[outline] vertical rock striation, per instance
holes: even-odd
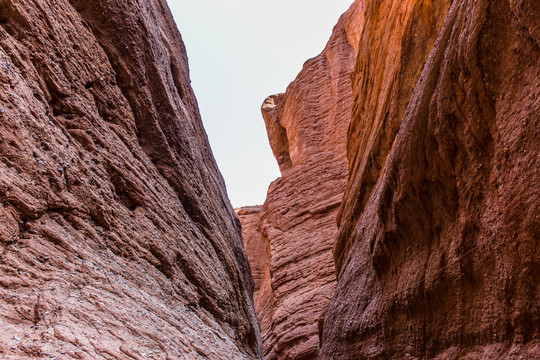
[[[338,274],[337,289],[324,320],[320,359],[411,359],[415,358],[466,359],[500,358],[517,359],[537,359],[540,355],[540,280],[540,192],[539,188],[540,150],[540,8],[535,0],[456,0],[451,2],[411,1],[367,1],[358,62],[353,77],[355,104],[348,141],[350,176],[339,217],[340,230],[334,252]],[[384,53],[396,58],[390,63]],[[396,41],[380,41],[395,37]],[[389,31],[389,38],[381,35]]]
[[[540,357],[540,209],[540,140],[540,7],[537,0],[406,0],[358,0],[340,21],[325,52],[308,63],[286,92],[268,98],[262,107],[271,145],[283,175],[271,185],[265,205],[248,220],[253,224],[259,219],[255,242],[267,249],[254,266],[265,268],[256,300],[268,359],[478,359],[490,358],[533,359]],[[338,78],[345,79],[352,72],[352,92],[348,86],[329,86]],[[319,335],[313,320],[327,307]],[[331,245],[338,279],[335,285],[328,250]],[[346,141],[345,136],[349,106],[352,110]],[[316,334],[321,338],[319,355],[316,350]],[[329,49],[349,49],[334,52],[334,58],[327,53]],[[331,223],[337,215],[338,231]],[[337,69],[341,76],[330,75]]]
[[[224,184],[213,158],[190,85],[185,48],[164,0],[59,0],[0,0],[0,357],[7,359],[41,358],[110,359],[144,358],[175,359],[251,359],[261,358],[260,339],[252,302],[253,285],[240,234],[240,225],[226,196]]]
[[[390,151],[415,85],[429,53],[432,48],[449,6],[450,1],[439,1],[435,2],[422,0],[402,1],[385,1],[381,2],[364,0],[365,11],[358,57],[352,79],[355,100],[353,106],[351,124],[348,131],[347,146],[350,174],[344,199],[339,214],[340,235],[335,250],[337,270],[339,272],[342,260],[341,255],[347,252],[347,248],[350,244],[342,240],[348,238],[351,229],[367,200],[384,164],[384,160]]]
[[[358,49],[358,29],[362,12],[359,4],[354,4],[342,18],[335,28],[327,46],[319,56],[307,61],[295,81],[288,86],[286,93],[271,96],[265,100],[262,110],[272,148],[283,175],[271,184],[266,201],[258,213],[259,223],[255,225],[250,217],[239,212],[243,227],[248,255],[252,261],[253,273],[259,273],[262,264],[262,281],[255,296],[255,305],[260,321],[266,359],[315,359],[318,355],[319,334],[318,323],[334,291],[335,275],[331,249],[337,232],[336,216],[347,179],[346,134],[349,123],[352,103],[352,91],[350,78]],[[259,241],[258,249],[265,247],[265,254],[254,255],[248,244]],[[253,226],[260,228],[260,234],[252,230]]]

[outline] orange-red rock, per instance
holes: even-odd
[[[540,207],[540,36],[540,7],[535,0],[383,1],[367,1],[358,60],[353,79],[355,102],[348,142],[350,177],[339,218],[340,233],[334,251],[338,273],[336,293],[325,315],[320,359],[536,359],[540,357]]]
[[[348,134],[347,146],[350,174],[345,197],[338,219],[340,223],[340,237],[335,248],[337,271],[339,272],[342,261],[341,257],[347,250],[348,243],[341,239],[347,239],[350,228],[360,213],[359,207],[366,202],[375,183],[387,155],[391,148],[415,85],[429,53],[432,48],[449,6],[449,1],[440,1],[436,2],[419,0],[405,1],[389,1],[379,2],[363,0],[364,13],[358,58],[353,77],[354,101],[352,119]]]
[[[0,359],[52,358],[63,359],[260,359],[260,341],[251,298],[253,286],[237,219],[226,195],[224,184],[211,153],[189,81],[187,58],[182,41],[164,0],[0,0]]]
[[[269,359],[316,359],[314,313],[328,306],[322,327],[319,359],[536,359],[540,357],[540,209],[540,43],[540,7],[535,0],[384,1],[364,0],[354,4],[356,24],[346,26],[349,42],[357,56],[352,78],[352,94],[346,86],[327,93],[321,63],[325,54],[307,62],[303,71],[286,92],[266,99],[263,111],[271,145],[283,175],[271,185],[265,205],[249,221],[259,219],[257,239],[268,249],[256,265],[269,261],[255,301],[265,339],[265,351]],[[352,98],[352,116],[346,142],[349,176],[342,202],[340,196],[347,172],[342,160],[344,128],[321,119],[329,119],[334,105]],[[333,287],[326,247],[332,244],[338,280],[331,304],[325,300]],[[321,212],[309,212],[310,207],[336,195]],[[340,203],[337,234],[330,221]],[[335,32],[329,47],[341,38]],[[335,52],[346,65],[344,52]],[[333,67],[345,72],[350,65]]]
[[[260,321],[266,359],[316,359],[318,354],[319,332],[318,323],[334,291],[335,275],[331,249],[337,232],[336,215],[347,179],[346,134],[350,120],[352,97],[350,75],[353,70],[357,51],[361,10],[356,4],[340,20],[322,54],[306,62],[301,72],[285,93],[271,96],[265,100],[262,110],[272,148],[283,175],[271,184],[266,200],[259,212],[248,217],[240,213],[248,255],[254,273],[261,273],[260,266],[264,266],[261,285],[255,295],[255,305]],[[265,254],[255,254],[248,243],[264,244]],[[253,217],[260,217],[257,226],[253,222]],[[260,230],[260,234],[252,230],[255,225]]]

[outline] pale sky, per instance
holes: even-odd
[[[260,107],[267,96],[284,91],[290,82],[294,80],[305,61],[319,54],[323,49],[339,16],[347,10],[354,0],[275,0],[271,1],[249,0],[167,0],[182,35],[188,53],[192,86],[196,94],[204,125],[209,137],[214,156],[225,179],[229,197],[234,207],[259,204],[264,202],[269,184],[280,176],[279,169],[270,149]]]

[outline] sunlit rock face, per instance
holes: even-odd
[[[539,170],[540,166],[540,8],[537,1],[477,0],[433,1],[366,1],[358,59],[353,76],[354,107],[347,145],[350,174],[339,218],[339,233],[334,250],[338,279],[336,292],[324,319],[320,359],[414,359],[421,358],[454,359],[536,359],[540,357],[540,288],[540,206]]]
[[[352,90],[350,76],[354,68],[358,45],[361,8],[356,3],[338,22],[326,47],[320,55],[307,61],[295,81],[289,85],[285,93],[271,96],[265,100],[262,110],[272,148],[283,175],[271,184],[265,203],[257,212],[248,216],[249,209],[242,209],[239,213],[244,230],[244,239],[254,274],[262,274],[260,281],[256,276],[255,305],[260,322],[266,359],[316,359],[318,355],[319,335],[319,321],[334,291],[335,277],[332,250],[337,231],[336,217],[347,179],[346,138],[352,108]],[[249,243],[259,244],[252,248]]]
[[[254,359],[263,357],[252,300],[253,286],[247,258],[244,253],[239,224],[224,190],[224,183],[213,158],[189,81],[187,58],[182,40],[164,0],[34,0],[0,0],[0,359],[50,358],[63,359]]]
[[[540,238],[540,158],[540,7],[535,0],[356,1],[352,9],[340,20],[324,54],[309,61],[285,93],[269,97],[262,106],[271,145],[283,175],[271,185],[265,204],[250,219],[257,224],[258,249],[266,249],[256,265],[266,269],[255,297],[268,359],[536,359],[540,357],[540,251],[538,242]],[[351,73],[352,89],[337,84]],[[325,55],[331,47],[343,49],[334,57]],[[326,312],[318,327],[314,324],[322,311]],[[333,262],[326,256],[333,247]],[[335,69],[343,76],[329,75]]]

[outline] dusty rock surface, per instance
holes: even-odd
[[[540,186],[540,36],[540,7],[536,0],[374,1],[366,1],[359,57],[353,77],[355,104],[348,141],[350,177],[339,217],[340,232],[334,251],[338,275],[336,291],[323,322],[321,359],[538,359],[540,355]]]
[[[252,301],[253,285],[240,234],[240,226],[227,197],[199,117],[196,100],[190,87],[186,51],[164,0],[0,0],[0,359],[50,358],[67,359],[260,359],[260,341]]]
[[[334,291],[335,274],[331,250],[337,233],[336,216],[347,178],[346,135],[351,113],[352,95],[350,76],[354,67],[358,44],[361,9],[355,4],[340,20],[335,28],[327,46],[320,55],[306,62],[301,72],[285,93],[271,96],[265,100],[262,110],[272,148],[283,175],[271,184],[265,204],[250,215],[241,215],[251,209],[241,209],[239,213],[243,227],[244,239],[256,281],[255,305],[260,321],[266,359],[316,359],[318,355],[319,333],[318,323]],[[258,275],[263,276],[259,285]],[[256,248],[249,243],[257,244]]]

